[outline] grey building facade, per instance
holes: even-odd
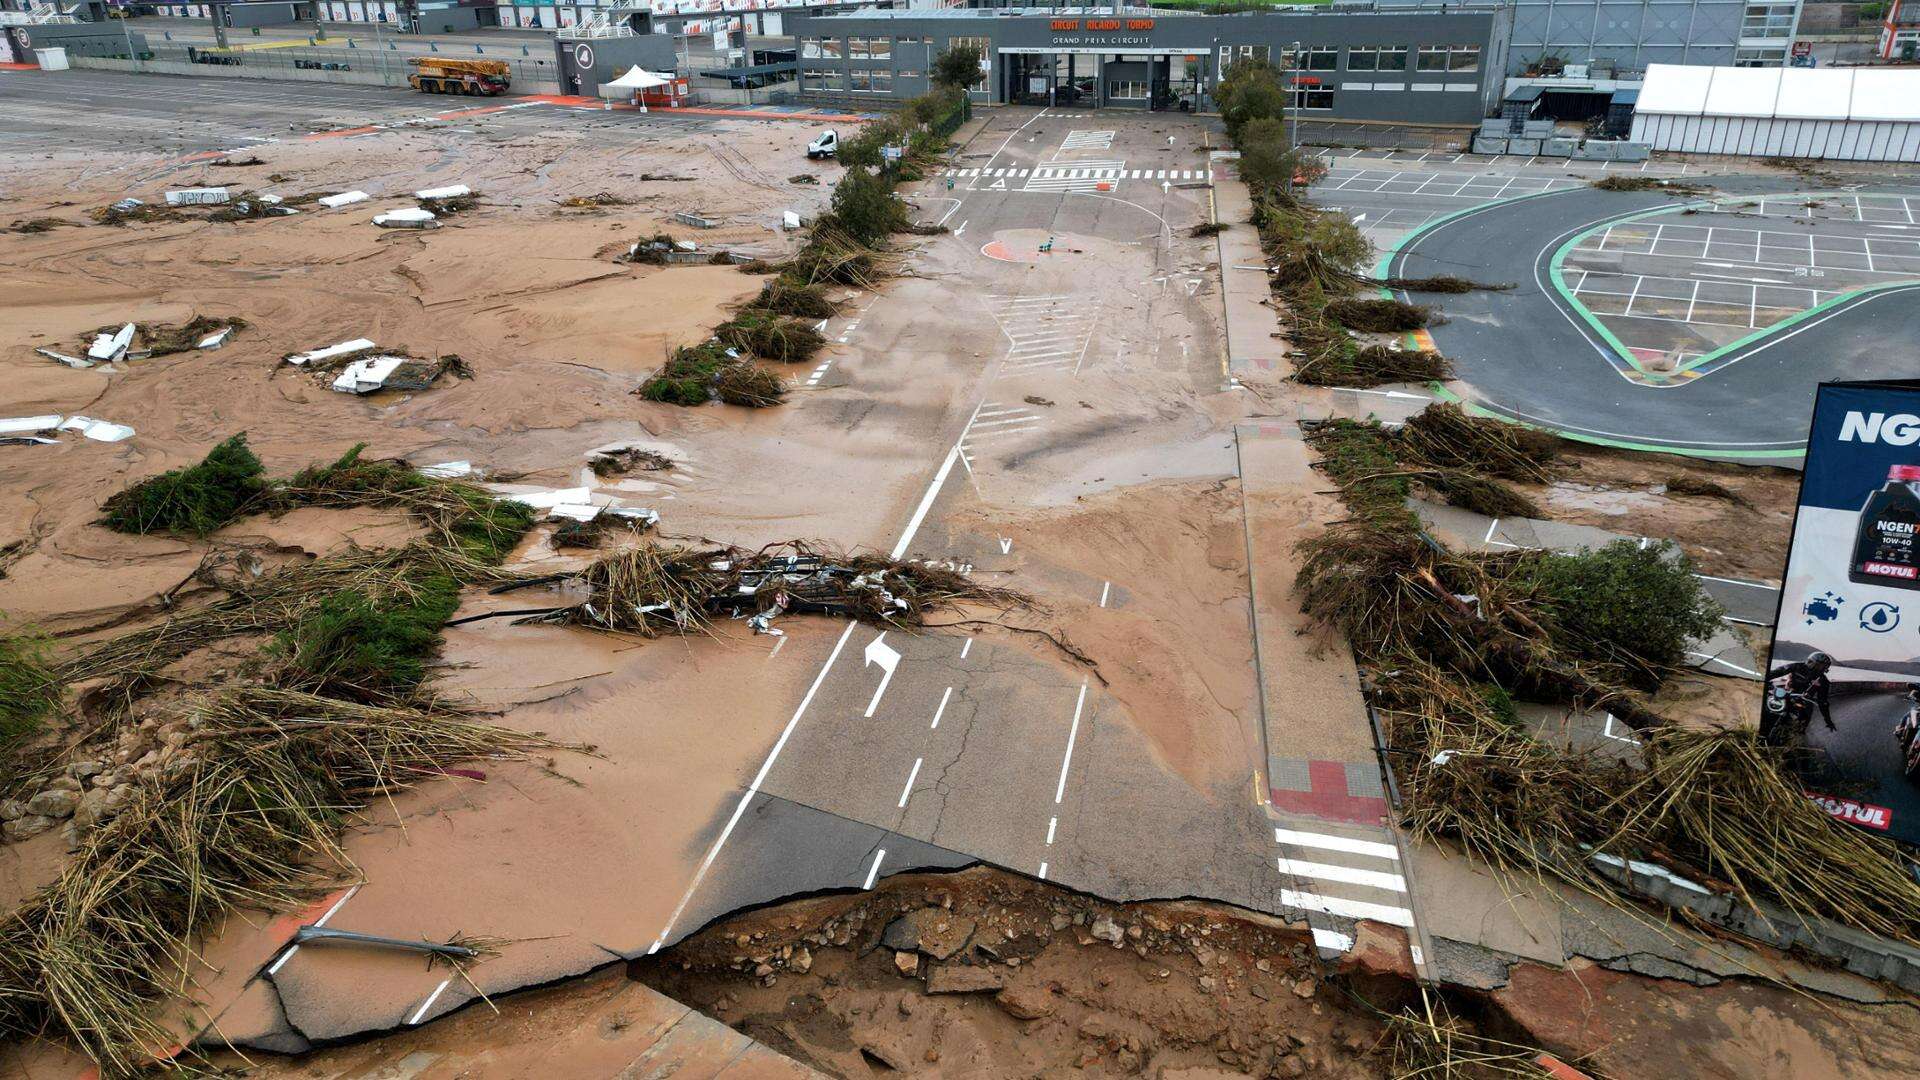
[[[1542,60],[1589,66],[1589,76],[1634,80],[1653,63],[1729,66],[1783,66],[1801,13],[1801,0],[1513,0],[1513,24],[1508,73],[1518,76],[1539,69]]]
[[[1300,119],[1452,125],[1474,124],[1496,109],[1504,89],[1512,9],[1502,5],[1438,4],[1361,11],[1318,9],[1215,15],[1132,9],[1113,11],[999,8],[867,11],[787,17],[799,59],[799,93],[806,99],[856,105],[911,98],[928,90],[931,61],[949,47],[974,45],[986,59],[972,93],[980,102],[1111,108],[1209,107],[1209,92],[1237,60],[1261,59],[1285,65],[1291,50]]]

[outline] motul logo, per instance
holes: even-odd
[[[1844,417],[1838,439],[1842,441],[1876,442],[1894,446],[1908,446],[1920,441],[1920,417],[1910,414],[1862,413],[1850,410]]]

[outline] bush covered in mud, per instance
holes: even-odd
[[[264,467],[248,446],[244,432],[217,444],[201,462],[148,479],[113,495],[106,501],[104,523],[116,531],[138,534],[168,533],[203,537],[236,520],[245,505],[265,489]]]

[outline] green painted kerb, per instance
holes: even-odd
[[[1730,459],[1764,461],[1796,460],[1804,457],[1805,451],[1800,449],[1753,450],[1716,450],[1631,441],[1577,432],[1522,420],[1463,398],[1437,382],[1428,386],[1437,400],[1459,404],[1468,414],[1483,416],[1522,426],[1548,431],[1568,440],[1634,451],[1672,454],[1682,456],[1721,460]]]

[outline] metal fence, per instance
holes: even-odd
[[[407,61],[427,55],[470,58],[468,51],[431,54],[376,47],[296,47],[244,50],[223,50],[201,45],[156,43],[149,39],[146,49],[133,59],[142,63],[203,69],[206,75],[244,74],[265,78],[304,78],[309,71],[356,76],[345,81],[404,87],[412,70]],[[507,62],[514,87],[525,91],[558,84],[557,64],[551,57],[502,55],[497,50],[476,57]],[[128,59],[127,44],[109,39],[90,39],[69,49],[70,56]]]

